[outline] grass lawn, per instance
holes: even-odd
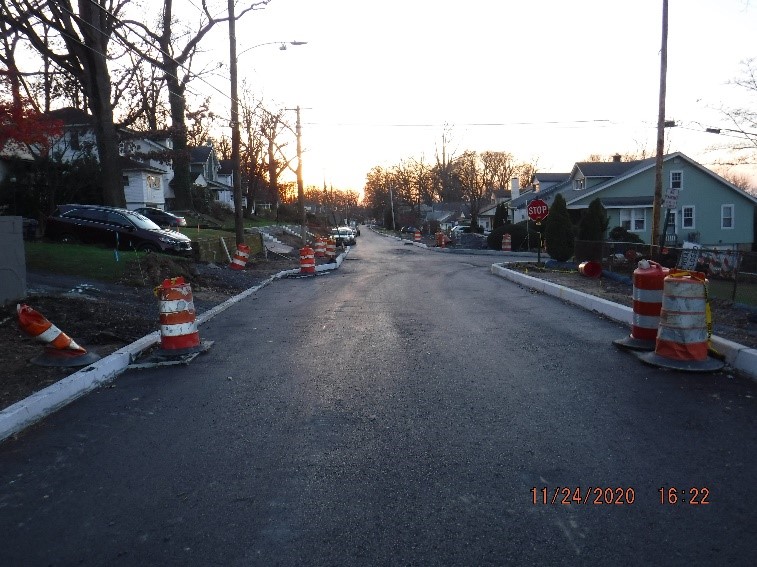
[[[735,302],[757,307],[757,284],[745,281],[738,281],[736,284],[736,292],[734,297],[734,280],[721,280],[709,279],[709,293],[711,297],[726,300],[733,300]]]
[[[54,243],[38,241],[26,241],[25,246],[27,269],[34,271],[42,271],[68,275],[73,275],[113,282],[118,281],[134,270],[134,260],[143,258],[145,254],[132,251],[120,251],[116,252],[112,249],[89,245]],[[189,262],[190,260],[175,256],[171,256],[171,260]]]

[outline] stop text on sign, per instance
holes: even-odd
[[[547,203],[540,199],[535,199],[528,204],[527,211],[529,218],[537,222],[542,220],[547,217],[549,213],[549,209]]]

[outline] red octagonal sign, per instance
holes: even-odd
[[[541,221],[548,216],[549,212],[548,206],[546,202],[540,199],[534,199],[528,204],[527,209],[527,213],[530,219],[536,222],[540,222]]]

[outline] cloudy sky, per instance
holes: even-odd
[[[240,60],[240,76],[269,109],[302,107],[305,184],[361,191],[367,172],[374,166],[390,167],[403,160],[422,159],[433,164],[447,124],[447,150],[457,155],[465,150],[508,151],[523,161],[537,161],[540,171],[569,171],[573,164],[593,154],[655,152],[660,72],[662,0],[496,0],[273,0],[265,9],[246,15],[236,29]],[[718,157],[710,148],[729,139],[704,132],[706,127],[728,127],[720,107],[745,105],[745,92],[727,83],[742,74],[744,59],[757,56],[757,3],[746,0],[670,0],[666,117],[679,125],[667,131],[666,150],[682,152],[710,167]],[[217,31],[208,56],[221,60],[228,57],[226,28]],[[281,50],[267,42],[308,41],[307,45]],[[219,89],[229,88],[221,75],[214,80]],[[216,94],[214,101],[229,104]]]

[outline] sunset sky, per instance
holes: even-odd
[[[405,159],[421,159],[433,163],[448,124],[448,151],[458,155],[465,150],[510,152],[520,161],[537,161],[539,171],[569,171],[573,164],[593,154],[655,152],[659,91],[662,0],[607,1],[601,0],[458,1],[438,0],[273,0],[265,9],[246,15],[237,27],[238,52],[265,42],[305,41],[309,44],[280,51],[276,44],[256,47],[239,56],[240,76],[270,109],[302,107],[305,184],[361,191],[368,171],[375,166],[390,167]],[[731,128],[719,108],[747,105],[747,92],[728,83],[742,74],[744,60],[757,55],[757,4],[745,0],[670,0],[666,117],[679,125],[667,130],[666,151],[681,151],[711,168],[719,155],[710,148],[733,140],[704,132],[707,127]],[[227,28],[216,30],[208,57],[219,60],[228,59]],[[214,82],[219,89],[229,88],[220,75]],[[213,103],[229,104],[216,94]]]

